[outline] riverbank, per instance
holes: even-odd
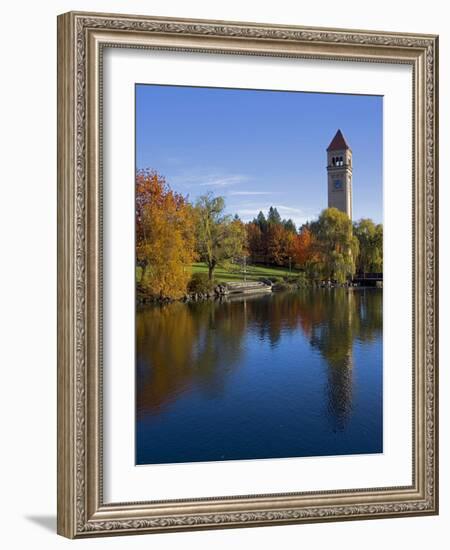
[[[232,297],[265,294],[272,292],[274,286],[269,279],[264,281],[241,281],[229,283],[221,283],[214,286],[210,289],[205,289],[187,293],[182,297],[177,299],[161,296],[157,296],[150,294],[146,294],[138,289],[136,295],[136,300],[138,305],[144,305],[158,303],[170,303],[176,301],[180,301],[185,303],[190,302],[196,302],[206,300],[221,300]]]
[[[256,283],[242,281],[230,283],[221,283],[213,286],[211,290],[199,290],[195,292],[189,292],[179,298],[174,298],[154,295],[145,293],[138,288],[136,294],[136,301],[137,305],[163,304],[175,302],[181,302],[185,303],[205,301],[224,300],[232,298],[253,296],[262,294],[286,292],[293,292],[301,290],[316,289],[343,289],[354,290],[368,288],[380,288],[379,286],[367,287],[351,283],[333,283],[329,281],[313,282],[302,279],[300,280],[285,280],[273,282],[268,279],[263,279],[257,288]]]
[[[203,263],[195,263],[191,265],[192,275],[185,294],[176,298],[154,294],[148,289],[142,288],[137,282],[136,301],[138,305],[171,303],[175,301],[188,302],[196,302],[206,300],[222,300],[231,296],[246,295],[254,293],[293,291],[312,288],[340,288],[371,287],[382,287],[382,282],[368,279],[371,284],[362,284],[360,280],[341,283],[334,281],[323,281],[311,280],[304,271],[294,269],[290,270],[282,267],[249,264],[244,267],[227,268],[218,266],[214,272],[214,281],[209,281],[207,265]],[[139,268],[137,268],[137,281],[140,281]]]

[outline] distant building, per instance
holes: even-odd
[[[328,196],[328,208],[334,207],[347,214],[350,219],[352,219],[352,151],[339,128],[327,149]]]

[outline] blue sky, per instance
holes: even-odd
[[[144,85],[136,85],[136,165],[138,169],[151,168],[164,175],[172,188],[195,201],[197,197],[210,191],[225,198],[229,214],[237,213],[245,221],[253,219],[261,209],[265,214],[271,205],[276,207],[283,218],[292,218],[297,225],[316,218],[322,209],[327,207],[326,149],[339,127],[353,151],[353,216],[355,220],[366,217],[382,223],[382,97],[315,93]]]

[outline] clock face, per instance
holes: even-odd
[[[337,189],[342,189],[343,186],[342,181],[343,180],[334,180],[334,188]]]

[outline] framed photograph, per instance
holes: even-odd
[[[71,12],[58,17],[58,533],[70,538],[169,531],[437,514],[438,508],[437,250],[438,37],[427,35]]]

